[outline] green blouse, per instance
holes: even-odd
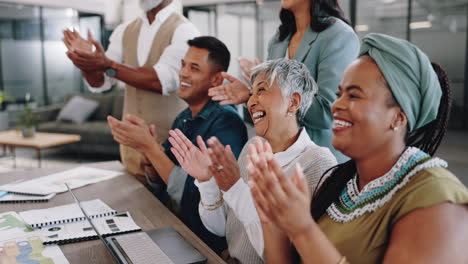
[[[341,223],[332,219],[328,213],[325,214],[319,219],[318,224],[322,230],[339,251],[342,255],[346,256],[349,263],[358,263],[362,264],[371,263],[381,263],[387,249],[393,227],[401,218],[416,209],[428,207],[445,202],[450,202],[458,204],[468,204],[468,190],[452,173],[445,169],[440,167],[435,167],[422,170],[417,173],[399,190],[394,194],[388,202],[374,212],[364,214],[350,221]]]

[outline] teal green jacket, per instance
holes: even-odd
[[[333,120],[331,112],[331,107],[336,98],[336,93],[345,69],[352,62],[357,58],[359,50],[359,39],[351,27],[336,17],[335,22],[322,32],[315,32],[309,27],[302,39],[299,47],[295,54],[294,59],[303,63],[307,66],[312,76],[318,84],[318,91],[314,98],[310,107],[304,118],[301,122],[306,129],[310,137],[317,145],[330,148],[333,153],[339,162],[343,162],[349,159],[334,148],[331,143],[332,135],[332,124]],[[270,41],[268,47],[268,59],[284,58],[290,41],[291,35],[282,41],[278,41],[278,32]]]

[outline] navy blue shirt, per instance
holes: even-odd
[[[196,137],[200,135],[205,142],[212,136],[217,137],[223,145],[230,145],[234,154],[237,158],[248,139],[246,126],[234,107],[229,105],[220,106],[218,102],[210,100],[194,118],[189,107],[178,115],[172,125],[172,129],[180,129],[192,143],[198,146],[196,142]],[[227,248],[226,240],[213,234],[206,229],[200,218],[198,208],[200,200],[200,195],[197,187],[194,183],[194,178],[190,176],[186,178],[180,203],[181,215],[182,221],[213,250],[218,253]],[[170,142],[167,140],[162,144],[168,157],[179,167],[179,163],[170,150],[171,146]]]

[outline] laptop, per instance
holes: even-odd
[[[71,194],[89,223],[100,239],[118,264],[190,264],[206,263],[207,258],[185,240],[178,232],[171,227],[160,228],[142,232],[135,232],[107,237],[103,238],[81,206],[80,201],[66,183],[68,190]]]

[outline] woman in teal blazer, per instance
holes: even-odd
[[[346,67],[357,58],[359,47],[359,39],[347,22],[337,0],[283,0],[280,15],[281,24],[277,32],[270,41],[268,47],[268,59],[285,57],[299,61],[305,64],[316,81],[319,89],[305,117],[301,123],[306,129],[311,139],[318,145],[330,148],[339,162],[347,161],[347,157],[333,148],[331,143],[333,119],[330,111],[332,103],[335,101],[337,88]],[[231,83],[209,89],[209,93],[213,100],[219,100],[223,104],[238,104],[247,101],[249,97],[249,90],[240,80],[224,73],[224,77]],[[247,74],[254,63],[241,59],[241,65]]]

